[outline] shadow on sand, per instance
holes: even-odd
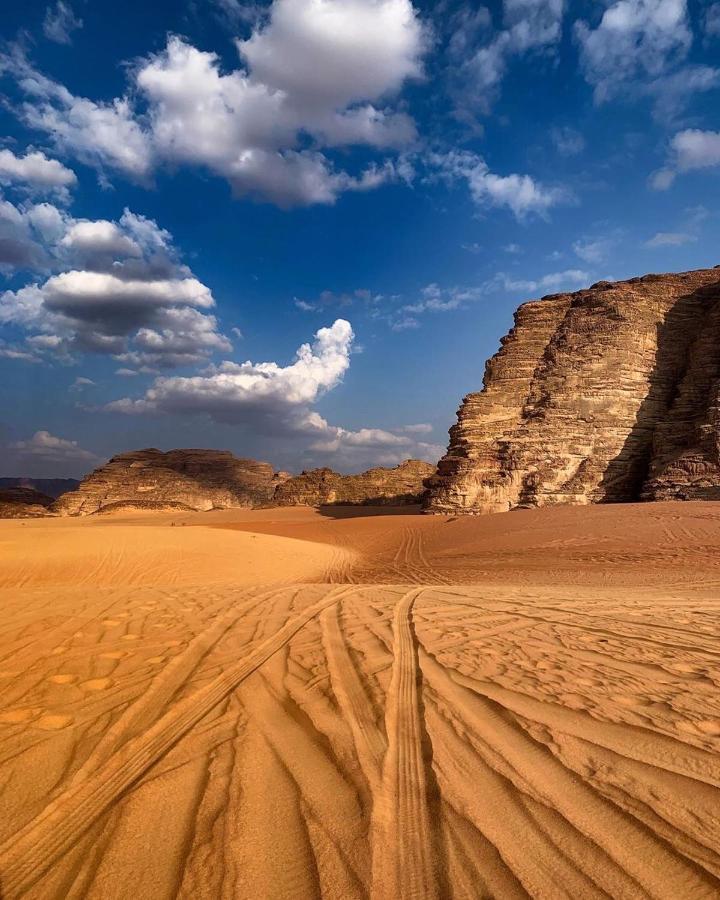
[[[326,504],[318,507],[318,512],[324,516],[337,519],[401,515],[420,515],[422,510],[420,504],[408,504],[400,506],[382,505],[370,505]]]

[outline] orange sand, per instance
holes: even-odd
[[[373,898],[714,898],[720,896],[720,599],[720,504],[687,503],[541,510],[472,519],[296,509],[0,522],[0,894],[1,898]]]

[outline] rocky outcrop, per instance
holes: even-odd
[[[48,515],[48,509],[53,502],[53,498],[34,489],[25,487],[8,487],[0,489],[0,518],[13,518],[40,517]]]
[[[425,462],[417,460],[408,460],[393,468],[374,468],[357,475],[340,475],[327,467],[303,472],[279,485],[275,491],[274,504],[281,506],[305,505],[310,506],[333,505],[396,505],[415,504],[420,503],[425,490],[424,480],[434,473],[435,467]]]
[[[425,507],[429,512],[472,513],[503,511],[522,506],[683,498],[720,500],[720,268],[650,276],[615,283],[603,282],[573,294],[560,294],[523,304],[516,313],[514,327],[501,343],[501,349],[486,365],[483,391],[466,396],[451,431],[449,447],[430,483]]]
[[[276,487],[285,475],[275,473],[269,463],[237,458],[227,451],[184,449],[165,452],[155,449],[145,449],[117,455],[84,479],[77,490],[63,495],[52,506],[53,511],[62,515],[85,515],[121,509],[153,509],[208,510],[216,508],[251,507],[269,504]]]
[[[48,496],[53,499],[56,499],[64,493],[78,488],[80,481],[72,478],[44,478],[22,477],[0,477],[0,489],[19,487],[32,489]]]

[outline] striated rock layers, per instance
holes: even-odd
[[[519,506],[667,499],[720,499],[720,268],[665,275],[650,275],[618,283],[601,282],[576,293],[555,295],[523,304],[515,314],[514,327],[501,343],[501,349],[486,365],[483,391],[466,396],[450,434],[449,448],[430,484],[425,507],[429,512],[476,513],[503,511]]]
[[[32,488],[17,486],[19,487],[0,487],[0,518],[14,518],[41,517],[48,515],[48,509],[53,502],[53,498]]]
[[[326,467],[304,472],[283,482],[276,489],[274,503],[281,506],[308,505],[315,506],[337,504],[362,505],[399,505],[420,503],[425,490],[424,481],[435,472],[435,467],[425,462],[410,459],[393,468],[374,468],[357,475],[341,475]]]
[[[62,515],[85,515],[121,508],[207,510],[215,508],[250,507],[265,505],[271,501],[277,484],[285,477],[282,473],[277,475],[268,463],[236,458],[228,451],[186,449],[163,452],[156,449],[145,449],[117,455],[84,479],[77,490],[63,495],[53,505],[52,510]]]

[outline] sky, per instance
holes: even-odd
[[[513,310],[526,299],[651,272],[678,271],[718,264],[720,166],[720,3],[679,0],[508,0],[486,4],[444,1],[414,5],[408,0],[178,0],[111,3],[102,0],[6,3],[0,22],[0,475],[80,476],[118,452],[143,447],[205,447],[231,450],[293,472],[324,464],[346,473],[415,457],[437,461],[463,395],[481,388],[485,361],[511,326]]]

